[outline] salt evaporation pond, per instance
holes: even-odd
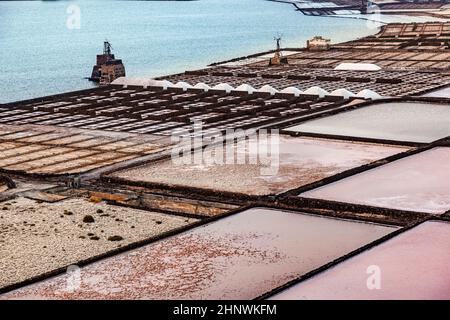
[[[412,299],[416,300],[431,299],[450,299],[450,273],[448,266],[450,259],[450,223],[433,221],[424,223],[358,255],[301,283],[293,286],[272,297],[275,300],[324,299],[350,300],[357,299],[371,300],[376,299]],[[368,278],[376,273],[377,267],[380,272],[380,283],[370,278],[368,287]]]
[[[450,209],[450,147],[438,147],[396,161],[324,186],[301,194],[302,197],[323,199],[342,202],[359,204],[403,210],[437,214],[443,214]]]
[[[450,98],[450,90],[449,86],[444,88],[432,91],[422,95],[420,96],[427,97]]]
[[[262,208],[253,208],[146,246],[94,263],[81,269],[82,282],[80,288],[71,292],[66,290],[67,274],[5,294],[0,299],[19,298],[38,299],[252,299],[360,247],[396,230],[396,227],[329,218]]]
[[[446,105],[409,102],[402,102],[398,103],[384,103],[376,104],[318,119],[306,122],[286,129],[286,131],[325,134],[347,136],[410,142],[428,143],[445,137],[450,136],[450,107]]]
[[[182,161],[183,165],[176,165],[171,160],[153,163],[111,174],[111,176],[128,181],[137,181],[192,188],[199,188],[252,195],[260,195],[275,194],[299,187],[350,169],[408,150],[404,147],[323,139],[303,138],[295,138],[288,136],[279,136],[278,151],[273,145],[269,148],[267,164],[259,159],[255,165],[247,161],[241,164],[236,161],[230,164],[194,163],[190,160]],[[235,145],[235,152],[244,156],[248,154],[253,158],[261,155],[259,146],[251,149],[248,144],[245,146]],[[267,143],[272,143],[273,139],[268,139]]]

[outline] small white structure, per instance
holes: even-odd
[[[317,86],[313,86],[304,91],[303,94],[310,95],[316,95],[322,98],[329,94],[327,91]]]
[[[153,83],[158,83],[158,81],[153,79],[145,78],[133,77],[135,78],[129,77],[120,77],[116,79],[110,84],[116,85],[131,86],[141,86],[146,87],[152,84]]]
[[[157,84],[155,85],[163,87],[163,90],[167,90],[170,87],[174,87],[174,84],[171,82],[167,80],[160,80],[162,81],[157,81]],[[151,84],[149,85],[153,85],[155,84]]]
[[[369,89],[364,89],[357,93],[356,97],[367,99],[371,99],[373,100],[380,99],[383,97],[376,92]]]
[[[124,87],[129,86],[141,86],[145,88],[149,86],[161,87],[165,90],[170,87],[177,87],[173,83],[167,80],[156,80],[148,78],[144,78],[134,77],[136,78],[128,77],[120,77],[113,81],[111,84],[118,85],[123,85]]]
[[[336,70],[355,71],[378,71],[382,68],[375,64],[365,63],[342,63],[340,64],[333,69]]]
[[[240,85],[234,89],[234,91],[249,92],[247,93],[252,94],[257,90],[255,88],[248,84],[242,84]]]
[[[356,96],[355,93],[352,92],[346,89],[342,88],[332,91],[329,95],[332,96],[339,96],[345,98],[343,99],[348,99]]]
[[[234,91],[234,87],[233,87],[227,83],[221,83],[217,85],[212,88],[212,89],[217,90],[223,90],[227,92],[228,93],[230,93],[233,89]]]
[[[120,77],[111,82],[111,84],[116,85],[127,85],[127,83],[126,83],[128,79],[129,78],[124,77]],[[138,85],[145,85],[142,83],[140,84]]]
[[[269,94],[274,95],[279,92],[278,91],[278,90],[269,85],[265,85],[262,87],[257,91],[262,92],[271,93]]]
[[[206,92],[211,89],[210,86],[207,85],[207,84],[200,82],[201,83],[197,83],[194,87],[194,88],[199,89],[201,89],[205,91]]]
[[[292,94],[296,96],[297,98],[301,93],[302,95],[302,91],[295,87],[288,87],[280,91],[282,93]]]
[[[193,88],[193,86],[186,82],[182,81],[179,82],[174,85],[175,88],[180,88],[184,90],[182,91],[187,91],[187,89],[192,88]]]

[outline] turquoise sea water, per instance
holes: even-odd
[[[304,46],[306,40],[315,35],[323,35],[337,42],[377,32],[362,20],[303,16],[290,5],[260,0],[210,0],[188,1],[133,1],[87,0],[83,1],[0,1],[0,103],[86,88],[94,85],[83,78],[89,76],[97,53],[101,53],[103,41],[107,39],[111,42],[116,56],[124,61],[128,76],[157,76],[205,66],[209,63],[270,49],[274,47],[273,37],[279,33],[283,35],[283,46],[297,47]],[[69,15],[67,11],[72,4],[80,9],[80,29],[69,29],[66,24]]]

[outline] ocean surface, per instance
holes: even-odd
[[[110,40],[117,58],[123,59],[128,76],[158,76],[203,67],[210,63],[274,48],[274,36],[281,33],[283,40],[282,45],[288,47],[300,47],[305,45],[306,40],[316,35],[321,35],[338,42],[372,34],[377,31],[373,24],[359,19],[324,17],[307,17],[296,11],[292,5],[260,0],[209,0],[187,1],[133,1],[88,0],[84,1],[0,1],[0,103],[8,102],[91,87],[95,85],[83,78],[89,76],[97,54],[102,52],[104,39]]]

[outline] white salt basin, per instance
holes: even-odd
[[[450,106],[447,105],[435,104],[400,102],[402,103],[390,103],[376,104],[345,112],[335,115],[314,120],[298,125],[287,128],[286,131],[326,134],[388,140],[427,143],[449,136],[450,136]]]

